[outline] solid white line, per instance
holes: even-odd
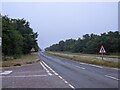
[[[117,78],[112,76],[106,75],[105,76],[115,80],[120,80],[120,79]]]
[[[72,88],[75,89],[74,86],[70,85],[72,84],[67,84]]]
[[[46,67],[40,62],[40,63],[44,69],[45,69],[49,76],[50,75],[51,76],[52,75]]]
[[[49,75],[25,75],[23,76],[1,76],[4,77],[17,77],[15,78],[20,77],[22,78],[27,77],[44,77]]]
[[[12,71],[5,71],[1,73],[0,74],[2,75],[6,75],[12,73]]]
[[[76,67],[78,68],[85,69],[85,68],[77,66]]]

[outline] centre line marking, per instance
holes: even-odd
[[[120,79],[117,78],[112,76],[106,75],[105,74],[106,77],[116,80],[120,80]]]
[[[40,62],[40,63],[44,69],[45,69],[49,76],[50,75],[51,76],[52,75],[46,67]]]

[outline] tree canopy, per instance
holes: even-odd
[[[38,46],[37,41],[38,34],[33,32],[33,29],[31,28],[30,27],[29,21],[28,23],[25,19],[12,19],[7,17],[9,16],[2,16],[2,42],[3,40],[2,45],[2,52],[4,56],[12,56],[17,55],[26,54],[30,53],[30,51],[33,47],[37,52],[39,48]]]
[[[88,53],[98,53],[100,49],[101,45],[103,45],[104,46],[106,51],[108,52],[106,53],[115,53],[120,52],[119,46],[120,44],[120,35],[119,31],[115,31],[115,32],[110,31],[107,33],[102,33],[101,35],[97,35],[92,33],[93,34],[87,34],[83,35],[82,39],[80,38],[76,39],[78,40],[73,39],[69,39],[65,41],[61,41],[57,44],[55,44],[51,46],[46,48],[45,50],[50,51],[62,51],[73,52]]]

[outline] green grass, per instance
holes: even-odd
[[[67,54],[71,54],[84,55],[97,56],[101,56],[101,54],[97,53],[99,54],[91,54],[79,53],[67,52],[57,52],[55,53]],[[104,54],[104,57],[113,58],[120,58],[120,53],[109,53],[109,56],[108,54]]]
[[[112,67],[116,68],[120,68],[120,63],[119,65],[117,61],[114,61],[110,60],[112,61],[98,59],[94,58],[94,59],[89,58],[85,58],[78,56],[72,56],[62,53],[50,52],[46,52],[49,54],[61,57],[66,58],[77,61],[86,63],[98,65],[103,66]]]
[[[23,55],[19,58],[5,61],[0,62],[0,65],[3,67],[18,66],[20,66],[26,64],[31,64],[39,61],[40,60],[37,54],[38,53],[34,53],[27,55]]]

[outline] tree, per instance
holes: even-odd
[[[30,26],[29,22],[25,21],[27,20],[21,19],[12,19],[7,17],[9,16],[2,16],[2,34],[3,32],[2,37],[3,41],[2,48],[3,46],[2,50],[3,49],[2,51],[3,55],[8,56],[16,56],[22,54],[29,54],[31,49],[32,48],[34,47],[37,52],[39,48],[37,42],[37,40],[38,34],[33,32],[32,28],[30,28]]]
[[[101,46],[102,45],[104,45],[105,49],[106,49],[107,53],[115,53],[120,52],[120,33],[117,31],[114,32],[110,31],[107,33],[102,33],[101,35],[97,35],[92,33],[93,34],[87,34],[83,35],[83,38],[81,39],[79,38],[78,40],[70,39],[69,39],[64,42],[65,41],[61,41],[57,44],[55,44],[47,48],[46,50],[57,51],[63,51],[74,52],[89,53],[98,53]]]

